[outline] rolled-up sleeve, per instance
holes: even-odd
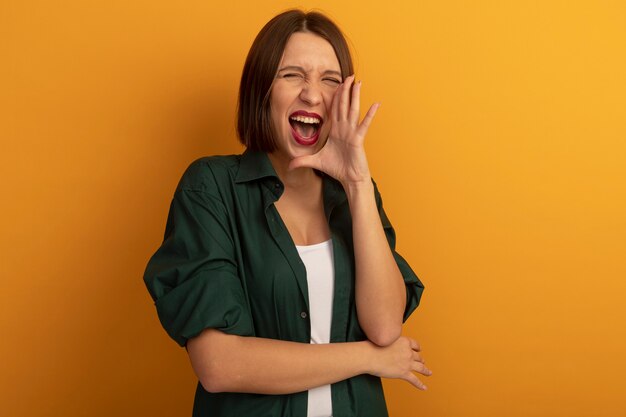
[[[418,306],[424,289],[424,286],[406,260],[395,250],[396,244],[396,237],[394,229],[384,210],[381,196],[375,183],[374,182],[375,192],[375,196],[378,209],[381,220],[390,248],[405,282],[406,290],[406,305],[403,318],[404,323]]]
[[[144,273],[144,281],[155,303],[159,318],[167,333],[181,346],[185,346],[188,339],[192,338],[207,328],[215,328],[231,334],[250,336],[255,333],[249,307],[237,269],[235,249],[226,207],[218,198],[204,190],[186,189],[179,185],[171,204],[163,243],[150,260]]]

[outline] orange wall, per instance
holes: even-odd
[[[309,1],[222,2],[196,1],[3,1],[0,5],[0,176],[2,180],[0,290],[0,414],[8,416],[190,416],[194,379],[184,352],[162,330],[141,278],[146,261],[161,241],[170,197],[183,169],[195,158],[207,154],[240,152],[232,128],[238,78],[248,48],[257,31],[271,16],[290,6],[320,7],[341,23],[355,46],[359,77],[364,80],[364,102],[383,101],[367,141],[370,163],[399,236],[399,248],[428,286],[421,307],[406,326],[405,332],[421,341],[433,375],[424,394],[397,380],[385,384],[392,416],[467,417],[602,417],[626,415],[626,402],[617,398],[624,389],[626,340],[624,336],[626,279],[626,122],[626,6],[620,1],[423,1],[417,2]]]

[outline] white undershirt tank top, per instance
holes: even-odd
[[[311,326],[311,338],[310,343],[315,344],[330,343],[330,334],[332,318],[332,309],[334,289],[334,264],[332,239],[318,244],[303,246],[295,246],[306,268],[309,299],[309,315]],[[307,417],[332,417],[331,385],[325,385],[308,390],[308,406]]]

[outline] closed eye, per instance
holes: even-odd
[[[283,78],[301,78],[302,76],[301,74],[295,73],[287,73],[282,75]]]
[[[324,78],[323,81],[331,83],[338,85],[341,84],[341,81],[337,79],[333,78]]]

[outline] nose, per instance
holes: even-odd
[[[320,85],[316,82],[311,81],[303,84],[302,89],[300,93],[300,99],[304,102],[312,106],[320,104],[323,100],[322,90]]]

